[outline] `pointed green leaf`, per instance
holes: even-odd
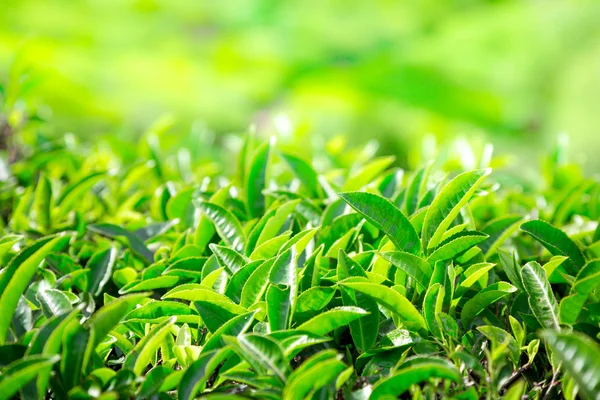
[[[171,317],[156,325],[146,336],[145,336],[138,342],[131,352],[126,355],[123,367],[131,370],[138,376],[142,374],[147,366],[152,360],[157,350],[160,346],[166,335],[170,334],[170,330],[176,321],[178,317]]]
[[[148,263],[152,263],[154,260],[154,253],[148,249],[142,240],[135,234],[117,225],[106,223],[100,223],[98,224],[91,224],[87,226],[87,229],[92,232],[111,238],[115,238],[122,237],[126,238],[129,245],[134,252],[139,255]]]
[[[234,250],[226,247],[214,244],[210,244],[209,247],[218,260],[219,264],[223,267],[228,271],[230,275],[233,275],[247,264],[248,260],[243,256]]]
[[[487,275],[489,271],[493,268],[495,264],[489,263],[478,263],[470,266],[462,275],[464,275],[465,279],[461,281],[459,285],[456,289],[455,296],[457,299],[463,296],[468,290],[473,285],[479,280],[483,277]]]
[[[180,285],[172,289],[163,296],[162,299],[177,299],[191,301],[199,301],[220,302],[234,304],[231,299],[224,295],[204,286],[201,284],[187,284],[183,285]]]
[[[443,261],[453,259],[460,254],[463,253],[472,247],[487,239],[487,235],[483,233],[472,231],[465,232],[461,232],[452,237],[445,243],[443,243],[431,253],[427,260],[432,265],[439,261]]]
[[[74,205],[83,198],[90,189],[106,176],[106,173],[102,172],[93,173],[85,177],[79,181],[73,183],[66,188],[58,199],[57,203],[56,216],[61,217],[66,216],[69,212],[75,208]]]
[[[281,155],[283,159],[309,192],[312,197],[317,197],[319,193],[318,175],[310,164],[300,158],[288,153],[282,153]]]
[[[192,256],[180,259],[179,259],[169,265],[162,273],[164,275],[171,275],[178,276],[182,278],[192,278],[194,279],[202,277],[202,270],[206,263],[209,258],[203,257]]]
[[[196,228],[194,236],[194,244],[203,250],[204,250],[215,233],[215,228],[211,220],[206,215],[202,214],[199,219]],[[216,205],[223,207],[229,195],[230,186],[226,186],[218,190],[210,197],[209,202]],[[192,203],[197,207],[197,203],[193,201]]]
[[[310,398],[319,389],[334,382],[341,373],[347,369],[347,366],[337,358],[332,357],[316,362],[311,362],[311,359],[307,360],[302,366],[294,371],[290,376],[283,392],[283,398],[291,400],[300,400]],[[318,357],[318,354],[312,357]]]
[[[119,294],[124,294],[136,292],[144,292],[153,290],[158,289],[165,289],[174,287],[178,283],[181,278],[177,276],[166,275],[152,278],[139,281],[135,281],[131,282],[124,286],[119,290]]]
[[[65,330],[62,349],[61,371],[67,390],[79,385],[82,377],[86,370],[94,350],[92,346],[94,342],[93,337],[94,331],[88,327],[80,325],[78,321],[72,321]]]
[[[474,194],[477,187],[485,177],[491,173],[491,169],[483,169],[463,173],[458,175],[442,188],[440,192],[433,201],[428,210],[423,223],[422,234],[422,247],[426,250],[437,247],[444,233],[459,213],[462,207],[466,205],[469,200]]]
[[[515,253],[510,254],[504,250],[498,249],[498,254],[501,266],[508,278],[511,283],[522,291],[525,291],[522,280],[521,273],[521,269],[517,262],[516,258]]]
[[[465,303],[461,312],[461,321],[464,328],[468,329],[475,317],[481,313],[490,305],[496,302],[504,297],[513,293],[517,290],[517,288],[505,282],[498,282],[488,286],[476,294],[475,296]]]
[[[237,340],[238,344],[243,351],[245,355],[254,359],[265,369],[275,373],[284,382],[289,371],[289,368],[282,349],[278,343],[271,338],[254,334],[239,335]]]
[[[349,323],[352,339],[355,344],[361,351],[365,352],[371,348],[375,343],[379,332],[380,314],[379,308],[377,302],[372,298],[365,294],[360,292],[356,292],[349,288],[341,287],[342,302],[344,306],[353,306],[361,308],[369,313]],[[350,277],[367,277],[366,273],[360,265],[340,249],[338,257],[338,263],[337,272],[338,280],[342,280]]]
[[[150,301],[143,305],[132,310],[123,317],[122,322],[137,323],[145,323],[156,324],[176,315],[178,323],[184,323],[197,324],[199,321],[199,315],[188,306],[180,302],[168,301]]]
[[[45,174],[41,174],[39,178],[35,193],[34,201],[32,206],[36,215],[36,224],[39,230],[44,233],[48,232],[51,224],[52,196],[52,189],[50,181]]]
[[[407,215],[412,215],[417,210],[419,202],[425,192],[425,188],[427,181],[428,174],[431,164],[428,165],[417,170],[413,177],[406,193],[406,204],[405,204]]]
[[[575,276],[579,270],[585,263],[585,259],[580,248],[561,230],[544,221],[538,220],[526,221],[521,225],[520,229],[533,237],[545,247],[554,255],[566,256],[570,259],[564,263],[567,272]]]
[[[530,306],[537,319],[543,327],[547,328],[560,329],[558,309],[558,305],[550,284],[544,270],[537,262],[533,261],[526,264],[521,271],[523,283],[528,296]]]
[[[91,272],[89,277],[88,290],[92,295],[96,297],[100,295],[104,287],[109,281],[112,275],[113,269],[116,259],[117,252],[115,248],[112,247],[107,249],[98,251],[93,254],[86,266]]]
[[[461,380],[459,372],[453,368],[437,363],[424,363],[418,364],[402,369],[390,377],[382,380],[374,385],[373,390],[369,399],[375,400],[382,399],[389,399],[396,398],[408,390],[413,385],[434,378],[450,380],[456,382]]]
[[[395,314],[398,315],[403,324],[410,330],[424,334],[426,331],[426,325],[421,315],[411,302],[401,294],[394,290],[381,285],[370,283],[342,281],[339,284],[372,297],[375,301]]]
[[[249,276],[243,287],[241,295],[240,305],[244,307],[249,307],[259,301],[267,289],[267,287],[269,280],[269,273],[275,261],[275,258],[265,261],[253,272]]]
[[[208,330],[213,333],[217,331],[222,326],[234,317],[248,311],[246,309],[233,303],[212,300],[210,301],[201,301],[193,301],[194,308],[197,310]]]
[[[440,329],[440,325],[437,320],[437,316],[442,312],[443,303],[445,294],[444,288],[439,283],[435,283],[427,289],[423,302],[423,316],[429,330],[436,338],[443,338],[442,330]]]
[[[482,326],[476,327],[486,338],[492,342],[493,346],[499,346],[504,347],[508,351],[508,355],[513,363],[513,365],[517,366],[520,358],[520,350],[519,346],[516,341],[509,333],[502,329],[497,327],[487,325],[489,326]]]
[[[292,200],[277,206],[275,213],[267,220],[256,242],[256,248],[279,234],[286,223],[293,214],[294,211],[300,202],[300,200]]]
[[[267,312],[270,332],[287,329],[292,318],[291,288],[286,286],[282,287],[278,285],[270,285],[266,293]]]
[[[561,323],[568,324],[575,324],[586,302],[593,291],[600,287],[600,260],[592,260],[583,267],[577,277],[575,282],[572,287],[569,295],[562,298],[559,308],[559,316]]]
[[[105,305],[95,312],[86,323],[86,326],[90,326],[94,331],[94,348],[103,341],[108,334],[121,320],[132,309],[149,295],[146,293],[138,293],[140,294],[135,294],[123,296]]]
[[[304,331],[319,335],[324,335],[333,330],[339,327],[346,325],[350,322],[359,318],[368,313],[364,310],[357,307],[337,307],[317,315],[308,321],[297,327],[298,331]]]
[[[25,291],[37,271],[39,266],[46,256],[52,252],[58,251],[68,243],[72,236],[65,233],[62,233],[57,235],[43,238],[31,244],[22,250],[14,257],[10,261],[0,277],[0,309],[3,313],[0,317],[0,344],[4,344],[7,336],[10,325],[20,297]]]
[[[68,312],[72,310],[73,308],[69,299],[66,294],[58,290],[54,289],[48,289],[39,292],[36,294],[36,298],[40,304],[45,316],[48,318],[52,316],[57,316]]]
[[[384,252],[379,255],[393,265],[407,274],[412,278],[423,288],[427,287],[433,271],[429,263],[421,258],[412,254],[403,252]]]
[[[0,391],[2,399],[9,399],[16,395],[20,389],[37,377],[40,373],[49,371],[53,364],[60,360],[60,356],[33,355],[18,360],[12,363],[3,370],[2,380],[0,378]]]
[[[353,341],[356,347],[365,353],[374,346],[379,334],[380,316],[380,311],[377,302],[371,297],[363,293],[354,291],[348,288],[342,288],[342,302],[344,306],[353,306],[365,310],[368,314],[348,323]]]
[[[177,398],[181,400],[191,400],[195,398],[197,394],[203,392],[206,386],[206,383],[211,374],[215,371],[224,359],[229,355],[229,351],[226,349],[207,352],[203,352],[196,361],[193,362],[184,372],[178,387]]]
[[[359,190],[366,186],[381,175],[395,160],[394,156],[383,157],[377,158],[369,162],[361,168],[348,177],[344,185],[342,190],[346,192]]]
[[[228,211],[219,205],[203,201],[196,201],[195,204],[197,208],[201,210],[206,217],[212,222],[222,240],[236,251],[241,252],[244,248],[246,239],[241,225],[237,218]]]
[[[355,261],[347,255],[344,251],[340,249],[338,254],[337,277],[339,281],[347,278],[356,276],[361,277],[367,277],[367,275],[363,268]]]
[[[486,240],[482,242],[479,246],[486,256],[487,258],[496,251],[497,247],[501,246],[515,231],[519,227],[519,223],[523,220],[523,217],[519,215],[510,215],[506,216],[500,217],[491,221],[482,228],[481,231],[489,236]]]
[[[263,143],[255,152],[252,158],[249,171],[245,181],[246,203],[249,214],[252,218],[257,217],[263,214],[265,209],[265,198],[262,192],[266,187],[267,177],[267,170],[271,146],[270,143]]]
[[[295,309],[297,296],[297,255],[295,247],[290,248],[290,249],[278,256],[273,265],[269,274],[269,280],[272,284],[267,291],[267,310],[269,317],[269,323],[272,331],[286,329],[290,324]]]
[[[243,289],[249,280],[252,274],[263,264],[263,260],[255,261],[249,263],[235,273],[230,279],[225,291],[225,295],[238,304],[241,304],[242,294]]]
[[[224,347],[223,336],[237,336],[247,331],[250,327],[258,310],[254,310],[237,316],[230,320],[221,327],[211,336],[202,349],[202,354],[214,350]]]
[[[277,255],[284,246],[289,240],[292,233],[292,231],[287,231],[280,235],[266,241],[256,248],[252,252],[248,258],[253,261],[258,260],[262,260],[271,258]]]
[[[564,269],[559,267],[569,258],[564,256],[553,256],[548,262],[543,265],[543,268],[548,278],[551,283],[563,283],[564,278],[561,274],[565,272]],[[555,279],[555,281],[552,280]]]
[[[334,296],[336,292],[336,287],[313,287],[303,292],[298,298],[297,303],[296,312],[301,313],[306,312],[317,311],[327,306]]]
[[[370,193],[356,192],[349,192],[347,193],[341,193],[340,197],[368,221],[384,232],[399,250],[414,254],[418,254],[421,249],[419,238],[414,228],[400,210],[386,199]]]

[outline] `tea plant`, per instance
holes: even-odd
[[[285,147],[246,136],[238,156],[237,170],[230,174],[216,173],[210,163],[191,163],[184,157],[166,157],[151,139],[127,157],[109,147],[86,148],[72,143],[45,143],[10,167],[10,177],[1,184],[2,237],[0,241],[0,397],[72,399],[164,398],[359,399],[415,398],[496,399],[600,398],[600,226],[600,183],[583,177],[577,168],[550,158],[544,169],[544,182],[528,186],[502,170],[491,172],[489,152],[482,152],[477,168],[464,171],[459,163],[445,155],[409,174],[393,166],[393,158],[372,158],[370,149],[344,150],[332,145],[322,151],[327,167],[316,169],[311,161]]]

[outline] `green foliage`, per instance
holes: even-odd
[[[156,151],[139,154],[141,162],[126,164],[117,153],[62,147],[70,162],[38,162],[41,153],[35,152],[10,167],[11,177],[2,184],[0,259],[0,397],[193,399],[198,396],[285,399],[326,398],[521,398],[597,398],[599,389],[600,275],[599,215],[598,182],[587,179],[583,197],[564,196],[562,182],[570,170],[555,164],[551,180],[518,188],[511,186],[508,172],[485,169],[462,171],[446,154],[413,174],[401,174],[387,158],[373,160],[356,150],[352,162],[321,170],[272,141],[265,145],[249,135],[235,176],[210,175],[200,168],[189,177]],[[336,157],[327,146],[322,152],[332,160]]]

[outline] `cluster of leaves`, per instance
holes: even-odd
[[[330,145],[323,151],[335,167],[322,171],[288,149],[247,136],[240,151],[236,176],[199,177],[193,167],[160,155],[160,147],[149,146],[149,159],[127,164],[104,148],[88,154],[76,145],[59,146],[32,153],[11,167],[11,177],[1,184],[2,237],[0,243],[0,397],[73,399],[161,398],[313,398],[382,399],[399,397],[475,399],[482,398],[600,398],[600,259],[600,183],[580,176],[575,167],[552,161],[546,167],[546,184],[535,191],[519,188],[500,172],[491,174],[489,151],[478,160],[480,169],[461,171],[447,159],[428,164],[408,175],[393,166],[393,158],[372,158],[367,151],[333,151]]]

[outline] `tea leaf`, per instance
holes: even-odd
[[[485,177],[491,173],[491,169],[486,169],[467,172],[460,174],[442,188],[440,192],[433,201],[428,210],[423,223],[422,238],[422,247],[427,251],[438,246],[444,233],[459,213],[461,209],[469,200],[473,195],[478,186]]]
[[[400,370],[392,376],[377,383],[373,388],[370,399],[380,399],[398,397],[409,389],[411,385],[419,383],[434,378],[445,379],[453,381],[461,380],[458,371],[447,366],[443,366],[437,363],[422,363],[410,367],[404,368]]]
[[[521,229],[536,239],[554,255],[559,256],[566,256],[570,258],[565,264],[567,271],[572,274],[576,274],[585,263],[585,259],[580,249],[564,232],[548,223],[540,220],[526,221],[521,225]]]
[[[529,304],[535,316],[543,327],[548,328],[559,329],[560,327],[558,312],[558,305],[547,278],[544,271],[538,263],[534,262],[530,262],[525,265],[521,271],[524,287],[529,299]]]
[[[369,222],[386,233],[398,250],[402,250],[417,255],[420,251],[420,242],[415,230],[408,220],[394,205],[384,198],[368,193],[352,192],[339,194],[341,198],[365,218]]]
[[[214,225],[221,239],[236,251],[241,252],[244,248],[246,239],[239,221],[229,212],[220,206],[209,202],[199,201],[201,202],[195,202],[196,207],[200,209],[204,214]]]
[[[5,343],[12,317],[16,309],[20,296],[26,289],[41,263],[47,255],[64,247],[71,238],[68,234],[62,233],[54,236],[43,238],[33,243],[19,252],[15,257],[11,259],[0,277],[0,308],[2,312],[0,319],[0,345]]]
[[[476,294],[475,296],[465,303],[461,312],[461,321],[464,328],[468,329],[475,317],[485,310],[488,306],[509,295],[517,290],[517,288],[505,282],[497,282],[485,288]]]

